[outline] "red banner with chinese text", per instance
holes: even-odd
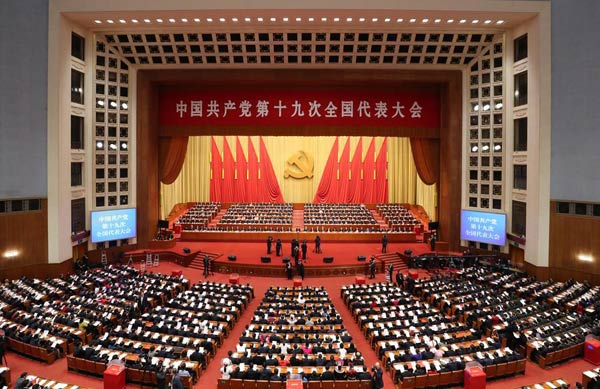
[[[436,90],[377,90],[320,89],[308,90],[283,89],[271,90],[220,90],[163,90],[160,94],[160,108],[159,117],[161,126],[203,126],[208,125],[231,126],[303,126],[307,125],[322,126],[358,126],[381,127],[440,128],[440,97]]]

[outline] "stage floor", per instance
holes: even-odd
[[[275,256],[275,243],[272,247],[272,255],[267,255],[266,242],[219,242],[177,241],[174,248],[155,250],[142,249],[129,252],[133,254],[141,254],[147,252],[169,252],[182,254],[184,248],[189,248],[192,253],[202,251],[221,255],[214,261],[219,262],[228,262],[228,256],[233,255],[237,256],[236,263],[240,264],[264,266],[269,265],[283,265],[282,258],[291,256],[291,246],[289,242],[283,244],[283,254],[280,258]],[[308,242],[307,261],[306,266],[331,266],[331,264],[323,263],[323,257],[334,257],[333,265],[357,265],[357,256],[362,255],[368,258],[372,255],[381,254],[381,244],[364,242],[348,243],[322,241],[321,248],[323,252],[318,254],[314,253],[314,242]],[[402,252],[409,249],[416,255],[430,252],[429,245],[421,243],[388,243],[387,253]],[[261,256],[271,256],[271,264],[261,263]]]

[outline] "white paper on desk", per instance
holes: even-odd
[[[557,383],[562,386],[563,385],[567,385],[566,382],[560,379],[556,380]]]
[[[433,363],[435,367],[436,371],[440,371],[441,370],[441,366],[439,362],[438,361],[434,361]]]
[[[67,384],[61,383],[54,385],[53,389],[62,389],[67,387]],[[52,384],[50,383],[46,385],[52,387]]]
[[[539,384],[535,384],[534,387],[536,389],[544,389],[544,388],[543,386]]]
[[[413,370],[416,370],[416,363],[415,361],[411,361],[410,363]]]
[[[400,371],[402,374],[405,370],[405,369],[403,365],[404,364],[398,364],[397,367]]]
[[[430,363],[427,361],[423,361],[423,363],[427,372],[431,369]]]
[[[592,379],[596,377],[598,375],[592,371],[586,371],[584,372],[583,373],[583,374]],[[2,371],[1,369],[0,372]]]
[[[550,387],[551,389],[555,389],[557,388],[553,383],[549,381],[550,382],[546,382],[546,385]]]

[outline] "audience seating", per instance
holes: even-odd
[[[176,224],[181,225],[183,230],[200,230],[208,226],[208,223],[217,215],[221,208],[221,203],[215,202],[209,203],[196,203],[174,222]]]
[[[304,204],[304,225],[305,231],[318,232],[367,232],[379,231],[380,227],[370,210],[363,204]]]

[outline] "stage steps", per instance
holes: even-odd
[[[218,224],[225,213],[226,213],[227,209],[221,209],[214,218],[210,220],[208,226],[210,227],[214,227]]]
[[[370,211],[382,230],[386,230],[389,229],[389,225],[388,224],[382,217],[376,209],[371,209]]]
[[[394,274],[399,270],[405,271],[409,269],[409,265],[405,259],[400,253],[396,252],[391,252],[389,253],[384,253],[375,255],[376,260],[382,261],[384,264],[384,268],[387,272],[387,269],[390,264],[393,264],[394,268]]]
[[[295,209],[293,210],[292,221],[292,229],[294,232],[298,228],[300,228],[300,231],[303,231],[304,227],[304,210],[300,209]]]
[[[208,256],[211,263],[216,259],[222,255],[222,254],[211,253],[207,252],[200,251],[190,263],[188,267],[201,270],[204,270],[204,256]]]

